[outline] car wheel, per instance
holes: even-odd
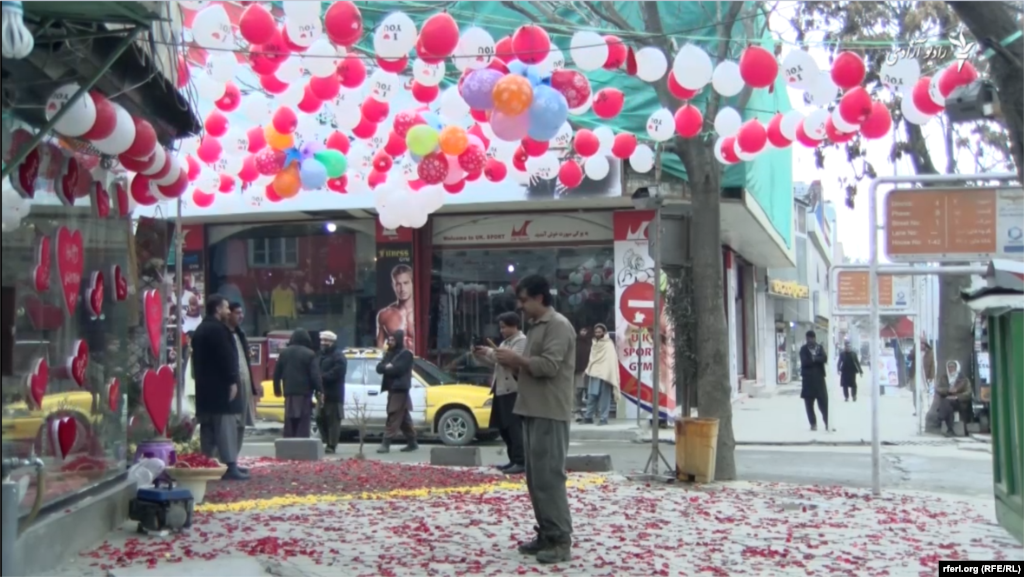
[[[438,422],[438,434],[443,444],[450,446],[467,446],[475,439],[477,427],[473,416],[468,412],[462,409],[449,409],[444,412]]]

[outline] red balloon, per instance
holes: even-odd
[[[831,77],[834,83],[841,89],[846,90],[854,87],[860,85],[864,78],[866,73],[866,69],[864,61],[860,56],[852,52],[845,51],[838,54],[832,65],[831,73]]]
[[[607,35],[603,37],[608,47],[608,56],[602,67],[607,70],[617,70],[625,63],[628,55],[628,50],[626,46],[619,37],[612,35]]]
[[[234,191],[235,185],[234,178],[229,175],[224,174],[220,174],[219,177],[220,182],[219,186],[218,191],[222,193],[229,193]]]
[[[768,141],[776,148],[784,148],[790,146],[792,142],[783,135],[781,131],[781,125],[784,115],[778,112],[770,121],[766,131]]]
[[[165,149],[164,152],[164,163],[159,169],[151,174],[145,175],[153,182],[161,180],[166,177],[177,164],[171,156]]]
[[[339,46],[349,48],[359,40],[363,32],[363,21],[360,11],[353,2],[345,0],[331,3],[323,17],[324,28],[331,42]]]
[[[241,103],[241,94],[239,88],[232,82],[228,82],[225,86],[225,93],[221,98],[215,101],[215,105],[220,111],[227,112],[232,112],[238,109]]]
[[[473,182],[479,180],[483,173],[482,169],[481,171],[471,172],[467,173],[465,178],[465,182]]]
[[[605,88],[596,93],[592,104],[594,113],[599,117],[603,119],[612,119],[620,113],[624,105],[624,95],[622,91],[614,88]]]
[[[796,138],[800,143],[809,148],[815,148],[822,142],[812,138],[806,133],[804,125],[804,120],[801,120],[797,126],[796,134]]]
[[[529,158],[529,156],[523,148],[522,146],[519,146],[514,153],[512,159],[513,167],[522,172],[527,170],[526,164]]]
[[[261,52],[252,52],[248,57],[250,65],[254,73],[260,76],[273,75],[279,69],[281,62]],[[259,50],[263,48],[254,45],[253,50]]]
[[[323,101],[314,94],[310,85],[304,87],[303,98],[296,107],[300,111],[312,115],[319,112],[323,105]]]
[[[829,141],[838,144],[844,143],[850,141],[856,134],[856,132],[842,132],[837,129],[831,116],[830,115],[826,121],[825,129],[826,131],[826,136]]]
[[[588,129],[580,129],[574,136],[573,146],[576,153],[585,158],[592,156],[598,152],[600,147],[600,142],[598,138],[593,132]]]
[[[464,179],[457,182],[449,184],[448,183],[442,184],[445,191],[452,194],[458,194],[464,190],[466,181]]]
[[[750,46],[743,51],[739,63],[741,76],[746,84],[754,88],[766,88],[774,84],[778,74],[779,65],[777,60],[772,53],[759,46]]]
[[[135,128],[135,137],[130,148],[123,153],[123,155],[137,159],[146,159],[152,156],[158,143],[155,131],[151,124],[147,121],[138,117],[133,117]]]
[[[228,131],[229,125],[227,117],[217,110],[212,110],[206,118],[204,124],[205,132],[210,136],[217,138],[223,137]]]
[[[222,152],[222,147],[218,140],[210,135],[206,135],[202,139],[198,148],[196,156],[201,160],[207,164],[212,164],[218,160]]]
[[[367,70],[365,64],[362,59],[354,55],[350,55],[341,61],[337,69],[338,75],[341,85],[347,88],[359,88],[367,78]]]
[[[735,137],[729,137],[724,139],[723,139],[720,151],[722,156],[728,164],[736,164],[741,160],[735,151]]]
[[[861,135],[866,139],[871,140],[882,138],[889,134],[892,126],[892,119],[888,108],[884,103],[878,102],[873,102],[871,112],[861,125],[860,130]]]
[[[637,140],[635,136],[628,133],[620,133],[615,136],[612,148],[612,153],[615,158],[622,159],[629,158],[637,148]]]
[[[477,122],[488,122],[489,118],[489,112],[482,110],[470,109],[470,116]]]
[[[931,97],[930,92],[931,77],[925,76],[919,79],[912,92],[912,98],[914,106],[921,112],[927,115],[934,115],[943,111],[944,106],[936,103]]]
[[[283,200],[273,187],[273,184],[268,184],[265,189],[265,193],[264,194],[268,201],[272,203],[276,203]]]
[[[157,186],[157,189],[164,198],[173,199],[182,196],[187,189],[190,181],[187,172],[180,169],[178,177],[174,182],[168,185]]]
[[[254,158],[255,167],[260,174],[266,176],[274,176],[284,168],[284,164],[287,156],[284,151],[279,151],[269,148],[265,148],[256,154]]]
[[[308,87],[313,96],[322,101],[327,101],[332,100],[339,95],[341,87],[340,78],[336,73],[325,77],[312,77],[309,82]]]
[[[870,95],[863,87],[855,86],[844,94],[839,103],[839,113],[843,120],[851,124],[858,125],[862,123],[871,112],[872,102]]]
[[[393,167],[393,159],[385,150],[380,150],[373,156],[372,163],[373,170],[382,173],[387,173]]]
[[[379,57],[376,57],[376,61],[379,67],[386,72],[398,74],[405,70],[408,64],[408,57],[404,56],[395,60],[389,60]]]
[[[548,34],[542,27],[530,24],[518,28],[511,37],[511,45],[517,59],[526,64],[537,64],[543,62],[549,55],[551,44]]]
[[[495,58],[488,64],[487,68],[499,71],[503,74],[507,74],[510,72],[506,63],[502,60]]]
[[[436,64],[443,61],[444,58],[429,53],[423,45],[421,39],[418,38],[415,46],[415,50],[418,58],[429,64]]]
[[[150,170],[155,161],[156,158],[155,153],[144,159],[138,159],[130,157],[125,154],[118,155],[119,162],[126,171],[133,172],[144,172]]]
[[[290,56],[291,50],[285,40],[283,32],[283,28],[276,29],[270,40],[263,43],[259,46],[259,50],[264,56],[280,65]]]
[[[578,163],[573,160],[570,160],[561,165],[558,174],[558,179],[561,184],[567,188],[571,189],[577,187],[582,183],[584,175],[583,170]]]
[[[481,172],[485,168],[487,161],[485,151],[478,146],[471,144],[459,155],[458,160],[459,166],[468,174]]]
[[[675,130],[678,136],[685,138],[693,138],[700,134],[703,127],[703,115],[697,107],[687,104],[678,109],[674,116]]]
[[[690,90],[680,85],[676,79],[673,71],[670,71],[668,75],[667,83],[669,91],[676,97],[682,100],[689,100],[695,97],[700,90]]]
[[[262,127],[257,126],[250,129],[246,132],[249,144],[248,147],[248,152],[252,153],[256,153],[266,147],[265,133]]]
[[[549,142],[543,141],[537,141],[528,137],[521,140],[521,146],[528,156],[533,157],[540,157],[548,151],[549,147]]]
[[[155,205],[158,201],[157,197],[150,192],[151,180],[142,174],[136,173],[132,179],[129,187],[129,191],[132,198],[136,203],[142,206],[150,206]]]
[[[80,137],[84,140],[96,141],[104,139],[112,135],[117,125],[117,116],[116,111],[108,99],[97,91],[90,91],[89,95],[93,100],[96,112],[96,118],[91,129]]]
[[[500,161],[492,158],[488,160],[484,169],[484,175],[487,180],[491,182],[500,182],[504,180],[507,175],[507,167]]]
[[[425,124],[425,122],[416,112],[409,110],[403,110],[395,115],[392,127],[395,134],[404,139],[412,127],[421,124]]]
[[[328,179],[327,184],[327,188],[332,191],[344,194],[347,193],[347,177],[343,175],[337,178]]]
[[[573,109],[578,108],[586,103],[590,99],[591,93],[590,83],[584,75],[576,70],[561,69],[553,72],[551,76],[551,87],[561,93],[566,99],[569,109]]]
[[[450,14],[443,12],[432,16],[425,21],[420,30],[419,40],[426,52],[437,57],[447,57],[453,54],[459,42],[459,29],[455,20]]]
[[[198,160],[197,160],[192,156],[187,156],[186,158],[187,166],[187,175],[190,182],[197,179],[201,172],[201,166]]]
[[[288,84],[285,83],[276,78],[275,74],[265,74],[260,77],[260,85],[265,91],[271,94],[280,94],[284,92],[288,89]]]
[[[183,55],[178,57],[177,66],[177,82],[176,87],[180,89],[187,87],[190,81],[190,68],[184,56]]]
[[[193,189],[192,200],[193,204],[200,208],[209,208],[214,202],[216,197],[212,194],[208,194],[198,189]]]
[[[399,136],[392,130],[389,134],[387,142],[385,143],[384,150],[388,155],[395,157],[405,153],[407,150],[407,146],[404,138]]]
[[[280,29],[281,38],[286,47],[293,53],[301,53],[306,51],[308,47],[298,45],[291,41],[287,33],[287,30],[283,24]]]
[[[419,83],[420,82],[413,81],[411,91],[414,98],[417,102],[424,104],[428,104],[436,100],[440,92],[440,86],[426,86]]]
[[[754,154],[762,151],[765,147],[767,143],[767,133],[765,127],[756,119],[751,119],[742,125],[736,137],[737,144],[742,151],[750,154]]]
[[[364,117],[361,117],[359,124],[354,128],[352,130],[353,135],[358,138],[365,140],[371,138],[375,135],[379,124],[371,122]]]
[[[276,22],[273,16],[265,9],[257,3],[251,3],[242,14],[238,23],[239,32],[246,41],[251,45],[255,45],[262,44],[271,40],[274,36],[276,29]]]
[[[344,154],[348,153],[350,149],[350,143],[349,138],[340,132],[334,131],[327,139],[326,144],[326,148],[336,150]]]
[[[389,107],[388,103],[379,101],[373,98],[368,96],[361,105],[361,113],[363,118],[373,123],[378,124],[387,118],[389,111]]]
[[[297,127],[298,119],[294,111],[287,107],[282,106],[273,114],[272,123],[274,130],[283,135],[292,134]]]
[[[949,65],[941,74],[938,81],[938,87],[941,95],[946,98],[956,89],[970,84],[977,80],[979,76],[978,72],[974,65],[967,61],[963,61],[956,64]]]
[[[407,185],[412,191],[417,191],[421,189],[427,184],[422,181],[417,179],[408,182]]]
[[[496,42],[494,55],[496,60],[499,60],[505,63],[509,62],[515,59],[515,53],[512,44],[512,40],[511,36],[507,36],[500,39]]]
[[[245,183],[250,183],[256,180],[260,175],[256,167],[254,155],[250,154],[245,157],[242,169],[239,171],[238,176],[241,181]]]
[[[490,139],[486,137],[481,126],[478,124],[474,124],[467,132],[467,134],[477,137],[481,142],[485,150],[489,147],[490,143]]]
[[[421,160],[417,168],[417,174],[419,178],[428,184],[435,185],[444,182],[448,175],[449,167],[447,159],[443,153],[437,151],[424,156]]]

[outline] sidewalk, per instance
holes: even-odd
[[[515,552],[517,540],[530,536],[534,518],[524,487],[484,471],[352,461],[306,463],[253,462],[253,481],[212,488],[191,532],[177,536],[137,536],[130,525],[111,535],[104,544],[69,560],[54,575],[92,577],[205,577],[275,575],[283,577],[465,575],[673,576],[682,575],[934,575],[939,559],[1003,560],[1024,558],[1020,546],[992,521],[991,499],[980,502],[916,493],[889,493],[877,499],[860,490],[775,484],[736,483],[706,486],[633,484],[618,478],[578,475],[570,477],[570,502],[574,518],[573,561],[549,568]]]

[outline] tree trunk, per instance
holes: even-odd
[[[1024,164],[1021,157],[1024,149],[1024,63],[1024,37],[1019,37],[1005,47],[998,46],[1003,40],[1020,31],[1020,22],[1006,2],[953,1],[948,3],[979,42],[982,48],[992,47],[996,52],[990,59],[990,78],[997,87],[999,100],[1003,117],[1002,121],[1010,136],[1011,152],[1020,178],[1024,181]]]

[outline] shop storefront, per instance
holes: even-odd
[[[799,379],[799,350],[805,340],[806,331],[816,329],[810,318],[809,288],[793,281],[771,280],[768,283],[768,298],[766,303],[775,322],[774,357],[777,384],[786,384]]]

